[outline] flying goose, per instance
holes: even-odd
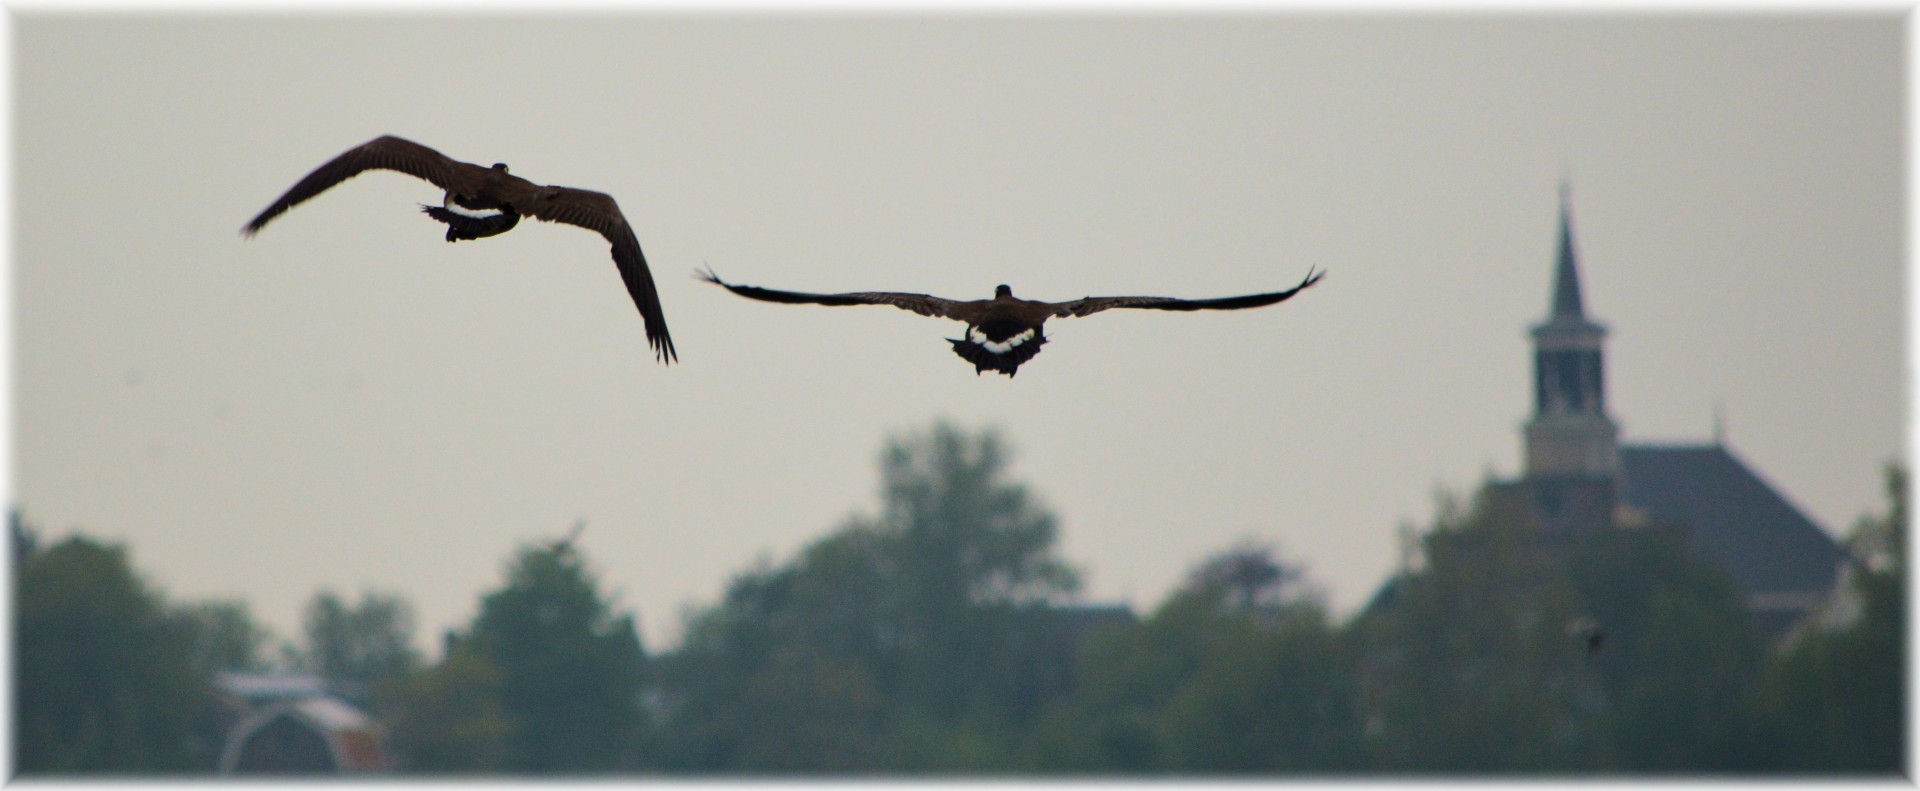
[[[432,148],[388,134],[346,151],[307,175],[242,228],[243,236],[250,238],[270,221],[293,207],[362,172],[378,169],[398,171],[430,182],[445,191],[442,206],[421,205],[424,213],[448,226],[447,242],[484,238],[513,229],[522,215],[587,228],[609,239],[613,259],[644,322],[648,342],[662,364],[677,360],[655,287],[638,240],[611,196],[598,192],[562,186],[543,186],[509,174],[507,164],[497,163],[490,168],[451,159]]]
[[[583,532],[586,526],[586,519],[583,517],[576,520],[567,536],[561,539],[547,543],[547,550],[557,556],[568,556],[574,552],[575,543]]]
[[[819,304],[832,306],[870,304],[890,305],[923,315],[958,320],[968,325],[962,339],[948,339],[957,355],[976,366],[976,375],[990,369],[1013,377],[1020,365],[1038,354],[1046,339],[1042,327],[1047,318],[1084,316],[1114,308],[1131,308],[1186,311],[1206,309],[1242,309],[1276,304],[1319,281],[1324,274],[1311,271],[1298,286],[1278,292],[1199,300],[1138,296],[1093,297],[1054,303],[1016,298],[1008,285],[997,285],[993,299],[960,301],[913,293],[883,292],[858,292],[835,294],[802,293],[731,284],[720,279],[710,268],[696,276],[741,296],[770,302]]]

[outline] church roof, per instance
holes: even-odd
[[[1748,593],[1824,591],[1833,587],[1845,550],[1831,537],[1721,445],[1675,446],[1651,445],[1621,445],[1621,501],[1645,514],[1650,522],[1685,528],[1688,544],[1723,568]]]

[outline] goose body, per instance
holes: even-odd
[[[1126,296],[1086,298],[1063,302],[1046,302],[1017,298],[1008,285],[998,285],[992,299],[959,301],[922,294],[898,292],[857,292],[826,294],[786,291],[727,283],[710,269],[696,275],[741,296],[769,302],[818,304],[831,306],[871,304],[890,305],[922,315],[959,320],[967,325],[960,339],[948,339],[957,355],[975,366],[977,375],[989,369],[1013,377],[1021,364],[1035,357],[1046,342],[1043,325],[1048,318],[1085,316],[1115,308],[1128,308],[1187,311],[1209,309],[1241,309],[1276,304],[1319,281],[1324,274],[1311,271],[1299,285],[1284,291],[1221,298],[1192,300],[1167,297]]]
[[[678,360],[651,275],[637,238],[612,197],[604,193],[569,187],[540,185],[509,173],[504,162],[487,167],[454,160],[429,147],[388,134],[340,154],[304,177],[243,227],[242,234],[250,238],[272,220],[297,205],[364,171],[384,169],[408,174],[440,187],[445,192],[441,206],[422,206],[422,211],[447,226],[446,241],[473,240],[501,234],[515,227],[522,216],[581,227],[599,233],[611,243],[611,254],[630,296],[641,315],[649,343],[662,363]]]

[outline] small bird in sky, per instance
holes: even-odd
[[[441,206],[422,205],[423,212],[447,226],[446,241],[472,240],[500,234],[512,229],[523,216],[585,228],[603,235],[611,244],[611,255],[643,320],[649,344],[663,364],[677,360],[656,289],[637,238],[612,197],[604,193],[568,187],[539,185],[508,173],[507,164],[497,163],[489,167],[454,160],[427,146],[388,134],[348,150],[307,175],[242,228],[243,235],[250,238],[279,214],[354,176],[369,170],[383,169],[413,175],[445,190]]]
[[[586,518],[577,518],[569,533],[563,538],[548,543],[547,547],[549,551],[557,555],[572,555],[575,543],[583,532],[586,525]]]
[[[1570,636],[1581,640],[1584,644],[1587,656],[1591,658],[1601,650],[1604,634],[1599,624],[1591,618],[1581,617],[1570,621],[1566,628],[1566,633]]]
[[[968,325],[961,339],[948,339],[957,355],[976,366],[976,375],[990,369],[1013,377],[1020,365],[1036,356],[1047,341],[1042,328],[1048,318],[1085,316],[1113,308],[1131,308],[1181,311],[1253,308],[1275,304],[1318,282],[1325,275],[1311,270],[1300,284],[1285,291],[1221,298],[1192,300],[1166,297],[1132,296],[1092,297],[1063,302],[1044,302],[1016,298],[1008,285],[998,285],[992,299],[960,301],[913,293],[887,292],[859,292],[824,294],[786,291],[726,283],[709,268],[695,275],[741,296],[770,302],[830,305],[889,305],[923,315],[958,320]]]

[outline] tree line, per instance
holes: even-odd
[[[25,775],[210,773],[224,737],[210,687],[215,673],[280,668],[312,673],[382,721],[401,774],[1095,775],[1822,774],[1905,774],[1906,473],[1888,465],[1886,512],[1860,518],[1846,538],[1853,559],[1835,608],[1778,642],[1761,640],[1732,582],[1688,552],[1676,530],[1605,530],[1556,546],[1489,507],[1485,495],[1443,499],[1404,565],[1359,614],[1335,621],[1306,571],[1268,544],[1246,541],[1200,561],[1180,587],[1146,614],[1080,603],[1077,572],[1053,553],[1058,521],[1026,486],[1008,477],[1008,449],[998,434],[938,425],[889,440],[880,457],[880,511],[852,517],[781,564],[764,561],[734,577],[718,602],[690,613],[682,645],[652,655],[577,547],[566,542],[518,547],[502,580],[432,662],[415,651],[409,607],[394,595],[317,593],[306,610],[302,641],[276,646],[239,601],[169,604],[134,570],[127,548],[77,535],[46,547],[16,511],[11,520],[15,611],[14,768]],[[1570,626],[1582,622],[1605,624],[1598,651]]]

